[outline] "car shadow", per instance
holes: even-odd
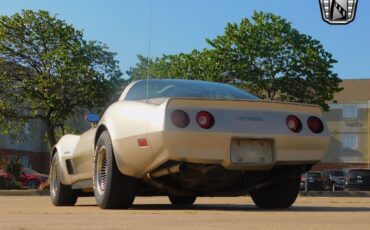
[[[254,205],[248,205],[226,204],[196,204],[189,207],[175,207],[171,205],[163,204],[154,204],[150,205],[142,204],[136,204],[138,205],[133,205],[132,209],[137,210],[186,210],[209,211],[256,211],[267,212],[265,211],[272,212],[370,212],[370,208],[366,207],[334,207],[326,206],[328,207],[318,206],[294,206],[288,209],[272,210],[265,209],[261,209]]]
[[[320,206],[293,206],[288,209],[281,209],[275,210],[261,209],[253,205],[224,204],[195,204],[191,206],[185,207],[175,207],[169,204],[134,204],[131,209],[132,210],[164,211],[177,210],[200,211],[235,211],[239,212],[241,211],[266,212],[370,212],[370,207],[342,207]],[[76,207],[97,207],[97,205],[89,204],[80,204]]]

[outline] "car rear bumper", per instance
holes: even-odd
[[[324,190],[324,187],[322,183],[320,182],[307,182],[307,190]],[[301,190],[305,190],[305,182],[303,181],[302,180],[300,186]]]
[[[171,131],[162,131],[149,134],[149,148],[151,153],[143,151],[143,155],[140,155],[140,161],[137,166],[133,164],[128,167],[124,163],[124,158],[118,157],[118,161],[122,159],[122,162],[117,162],[121,171],[132,176],[140,177],[153,170],[165,162],[171,160],[182,162],[186,162],[208,164],[219,164],[228,169],[248,171],[256,171],[269,170],[276,165],[305,165],[318,163],[323,157],[329,142],[329,137],[325,136],[273,135],[254,134],[226,133],[203,132]],[[236,162],[232,158],[233,153],[232,146],[233,141],[258,140],[265,141],[271,144],[271,159],[259,162],[254,161],[250,162],[246,161]]]
[[[245,170],[259,168],[271,168],[275,165],[284,164],[297,164],[314,163],[319,162],[323,158],[328,142],[328,138],[308,136],[276,135],[272,136],[268,135],[254,135],[235,133],[190,132],[172,132],[168,131],[162,133],[163,137],[163,150],[166,151],[170,159],[177,160],[183,160],[198,163],[219,163],[227,168],[234,169],[241,169]],[[240,163],[232,162],[231,157],[232,152],[231,147],[232,141],[237,140],[255,140],[270,141],[272,146],[272,159],[271,163],[255,163],[251,164],[246,162]]]
[[[334,183],[336,187],[341,188],[345,187],[344,186],[344,181],[338,181]]]
[[[348,190],[353,191],[370,191],[370,184],[346,184],[344,187],[344,189],[350,191]]]
[[[322,184],[320,183],[308,183],[308,190],[322,190],[324,189]]]

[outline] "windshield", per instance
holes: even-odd
[[[32,169],[28,168],[24,168],[23,171],[25,174],[38,174],[40,173]]]
[[[235,87],[230,85],[212,82],[189,80],[148,80],[149,85],[147,89],[147,81],[143,80],[138,82],[131,88],[126,97],[125,100],[136,100],[147,99],[147,93],[148,95],[148,99],[155,98],[179,97],[192,98],[224,99],[248,99],[257,100],[258,98],[248,92],[239,89]]]

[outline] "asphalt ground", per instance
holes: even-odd
[[[96,206],[94,198],[79,198],[75,207],[53,207],[48,196],[0,196],[0,229],[136,229],[221,229],[225,230],[246,229],[349,229],[370,229],[370,197],[299,197],[292,208],[285,210],[262,210],[257,208],[249,197],[219,198],[198,198],[194,206],[184,209],[177,209],[170,205],[167,197],[140,197],[136,198],[133,208],[129,210],[103,210]]]

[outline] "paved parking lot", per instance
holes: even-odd
[[[136,229],[223,229],[227,230],[244,229],[346,229],[370,229],[370,197],[347,197],[343,198],[333,197],[299,197],[294,207],[283,211],[265,211],[256,208],[249,197],[225,198],[199,198],[194,206],[187,209],[174,209],[169,203],[166,197],[140,197],[136,199],[134,207],[130,210],[101,210],[96,206],[94,198],[80,198],[75,207],[53,207],[49,201],[49,197],[45,196],[0,196],[0,229]]]

